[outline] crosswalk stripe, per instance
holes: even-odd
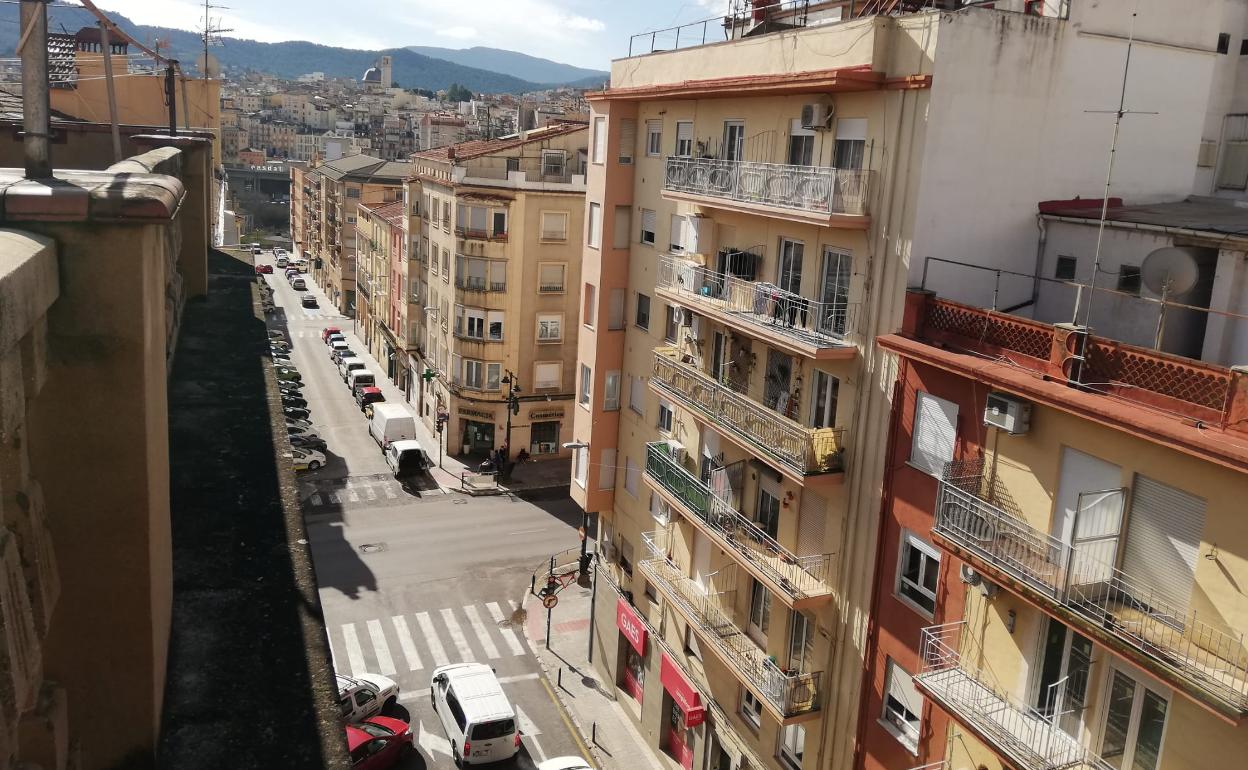
[[[340,500],[336,493],[331,491],[327,493],[327,497],[330,502],[335,505],[339,504]]]
[[[366,672],[366,667],[361,646],[353,624],[349,623],[343,626],[343,634],[351,673],[354,677]]]
[[[351,502],[356,503],[360,502],[360,499],[358,493],[351,489],[348,489],[346,495],[347,499]]]
[[[473,605],[467,605],[463,607],[463,611],[486,654],[488,658],[493,659],[500,657],[498,649],[491,638],[478,612],[477,608]]]
[[[435,665],[439,666],[446,665],[449,661],[437,633],[429,614],[425,612],[418,612],[415,616],[434,660]]]
[[[380,620],[368,620],[367,626],[376,654],[380,673],[387,675],[393,675],[397,673],[385,636]]]
[[[386,485],[383,489],[385,496],[389,499],[393,499],[397,498],[397,494],[392,487]]]
[[[451,609],[441,609],[441,614],[445,625],[452,640],[460,654],[461,662],[474,662],[474,658],[473,653],[462,630]]]
[[[499,626],[498,629],[507,644],[513,655],[523,655],[525,651],[523,646],[513,630],[509,627]],[[496,623],[502,623],[505,618],[500,606],[495,602],[488,602],[485,606]]]
[[[377,498],[377,494],[375,490],[371,487],[365,487],[365,497],[370,501],[375,501]]]
[[[398,636],[400,647],[411,671],[423,668],[423,664],[410,634],[405,618],[401,615],[392,617],[392,621]]]
[[[336,672],[339,668],[339,664],[335,647],[333,643],[332,636],[327,629],[327,643],[328,643],[331,660],[331,665]]]

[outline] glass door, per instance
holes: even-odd
[[[1101,757],[1110,766],[1119,770],[1154,770],[1158,767],[1168,705],[1166,699],[1122,671],[1112,669],[1102,738]]]
[[[817,368],[814,372],[814,384],[810,417],[810,428],[826,428],[834,426],[836,417],[837,402],[839,391],[839,379]]]
[[[729,161],[739,161],[744,160],[744,155],[745,126],[744,121],[725,121],[724,125],[723,148],[723,159]]]
[[[777,496],[770,491],[760,486],[758,493],[756,516],[756,524],[769,536],[775,540],[777,534],[780,514],[780,501]]]
[[[782,239],[780,245],[780,254],[777,284],[782,290],[795,294],[800,293],[804,244],[799,241]]]
[[[825,245],[823,256],[818,298],[821,305],[818,321],[820,332],[839,336],[846,334],[850,277],[852,272],[852,255]]]
[[[752,639],[765,649],[769,625],[771,596],[769,592],[763,584],[756,580],[751,580],[752,585],[748,633]]]
[[[799,611],[791,611],[788,665],[789,670],[801,673],[807,673],[814,664],[813,650],[814,642],[814,624],[811,619]]]
[[[1043,658],[1033,702],[1036,712],[1073,738],[1079,739],[1086,702],[1092,645],[1090,640],[1054,620],[1049,620],[1044,640]]]

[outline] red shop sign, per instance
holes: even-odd
[[[635,610],[622,596],[617,603],[617,626],[633,648],[640,655],[645,655],[647,632],[645,625],[637,615]]]
[[[705,713],[702,706],[699,692],[686,678],[676,662],[671,659],[668,654],[664,652],[661,662],[661,673],[660,680],[664,687],[685,715],[685,727],[691,728],[703,723]]]

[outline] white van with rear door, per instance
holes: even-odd
[[[414,418],[403,405],[395,403],[391,404],[380,403],[375,405],[372,418],[369,424],[369,433],[383,450],[393,442],[404,440],[411,440],[415,438],[415,423]]]
[[[511,759],[518,752],[521,742],[515,711],[507,699],[493,670],[487,665],[476,663],[464,663],[438,667],[434,670],[431,684],[433,705],[451,744],[453,759],[457,766],[491,763]]]

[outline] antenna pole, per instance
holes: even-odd
[[[111,48],[111,43],[108,25],[103,22],[99,22],[101,37],[101,45],[103,52],[108,103],[110,118],[112,143],[115,162],[119,162],[123,159],[120,139]]]

